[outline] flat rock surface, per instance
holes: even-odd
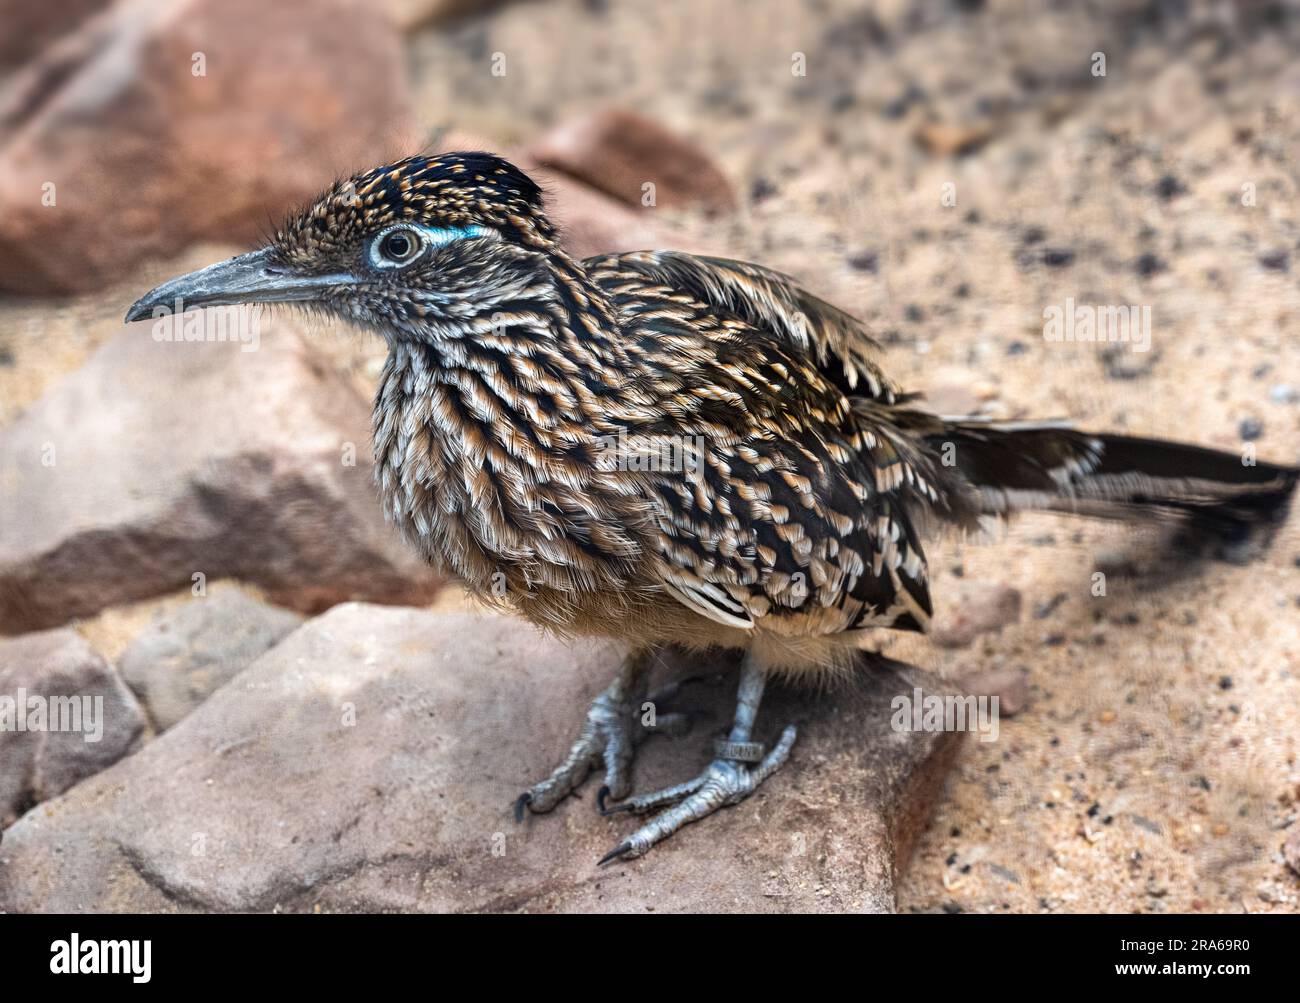
[[[126,683],[139,698],[155,727],[160,731],[170,728],[250,663],[303,622],[299,614],[263,603],[234,587],[218,587],[199,597],[192,597],[185,605],[160,612],[122,655],[118,666]]]
[[[411,602],[429,598],[437,584],[431,572],[384,521],[372,482],[369,407],[301,335],[297,320],[284,312],[255,324],[240,310],[229,328],[260,333],[249,341],[158,341],[150,321],[126,327],[0,433],[0,500],[7,516],[0,525],[0,631],[13,632],[64,623],[69,618],[184,585],[229,576],[262,585],[274,602],[310,611],[350,597]]]
[[[736,207],[736,195],[725,173],[702,149],[655,121],[626,108],[610,107],[566,120],[537,139],[528,151],[537,162],[580,179],[624,203],[636,207],[697,207],[719,213]]]
[[[6,824],[29,807],[61,794],[79,781],[110,766],[129,751],[146,727],[145,715],[115,670],[72,629],[57,629],[0,640],[0,825]]]
[[[310,622],[253,664],[184,720],[128,760],[28,814],[6,832],[0,855],[0,910],[272,910],[687,911],[827,911],[892,909],[894,873],[908,855],[961,739],[890,731],[890,698],[913,684],[885,672],[869,677],[861,689],[819,699],[775,689],[763,706],[759,737],[772,738],[789,721],[802,729],[791,760],[749,800],[686,829],[638,861],[597,870],[594,862],[636,823],[627,817],[601,818],[593,808],[597,777],[553,812],[517,826],[510,817],[514,797],[553,766],[576,732],[588,702],[606,683],[617,664],[618,649],[603,643],[560,644],[509,617],[345,604]],[[635,787],[644,790],[692,776],[706,763],[712,731],[729,720],[736,675],[690,688],[676,702],[713,712],[682,739],[655,738],[641,748]]]

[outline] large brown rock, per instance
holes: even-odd
[[[0,640],[0,826],[8,824],[29,807],[56,796],[83,779],[105,769],[125,755],[145,728],[145,715],[116,672],[72,629],[59,629]]]
[[[202,239],[251,243],[292,205],[312,197],[329,181],[401,150],[407,137],[408,92],[400,37],[389,20],[359,0],[151,0],[118,3],[57,42],[10,80],[0,109],[0,209],[0,288],[43,294],[97,288],[150,256],[165,256]]]
[[[56,39],[72,31],[89,16],[109,5],[112,0],[62,0],[56,6],[40,0],[0,0],[0,25],[5,26],[0,36],[0,74],[8,72],[37,56]]]
[[[686,829],[634,862],[598,869],[594,863],[637,823],[627,816],[600,817],[593,806],[598,777],[552,813],[514,825],[510,805],[523,788],[550,770],[570,741],[591,698],[608,682],[620,653],[611,643],[552,641],[515,619],[492,615],[448,614],[350,604],[335,608],[291,634],[172,729],[126,761],[26,815],[7,832],[0,864],[0,909],[15,911],[219,910],[764,911],[888,910],[894,905],[893,882],[928,814],[959,743],[956,735],[891,731],[891,695],[912,692],[913,682],[883,671],[837,697],[771,690],[760,717],[759,738],[772,739],[790,721],[801,727],[791,760],[750,799]],[[684,739],[651,738],[635,763],[640,791],[695,775],[708,759],[712,731],[729,721],[736,674],[719,683],[687,688],[674,704],[709,712]]]
[[[157,341],[153,335],[178,330],[171,318],[128,326],[0,433],[0,634],[51,626],[111,606],[189,585],[197,592],[210,580],[231,577],[262,585],[273,602],[309,612],[352,597],[406,603],[428,601],[437,585],[432,574],[384,521],[372,481],[369,406],[302,335],[295,314],[237,310],[182,315],[181,332],[197,319],[208,334],[240,332],[247,341]]]
[[[716,212],[734,209],[737,197],[726,175],[705,152],[656,121],[622,108],[608,108],[564,122],[535,141],[528,152],[538,162],[572,176],[635,208],[650,205],[669,208],[697,207]],[[654,202],[646,203],[647,184],[653,185]]]

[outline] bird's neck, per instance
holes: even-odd
[[[374,409],[376,474],[387,513],[433,560],[479,588],[500,570],[528,566],[534,578],[571,564],[582,567],[583,575],[599,577],[591,540],[605,540],[621,562],[638,549],[627,535],[641,505],[628,478],[595,472],[600,441],[626,426],[641,406],[613,307],[576,262],[557,254],[535,280],[482,304],[481,310],[433,339],[392,341]],[[545,561],[534,550],[539,534],[553,541]]]

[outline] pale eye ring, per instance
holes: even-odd
[[[420,231],[412,227],[399,225],[388,229],[377,237],[372,246],[371,258],[376,267],[391,268],[405,266],[418,258],[427,246],[427,242]]]

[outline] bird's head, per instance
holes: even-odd
[[[554,229],[544,214],[540,187],[507,160],[487,153],[470,152],[411,158],[336,183],[312,204],[292,215],[265,247],[165,282],[134,303],[125,317],[128,322],[202,307],[250,303],[303,303],[374,327],[389,338],[427,337],[431,329],[448,330],[481,315],[495,303],[521,297],[556,246]]]

